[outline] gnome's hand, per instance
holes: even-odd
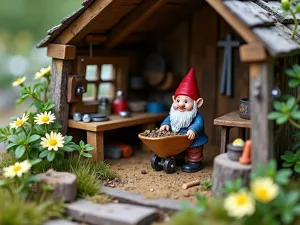
[[[196,134],[195,133],[193,130],[188,130],[187,135],[189,140],[191,140],[195,139]]]
[[[162,131],[167,130],[165,131],[169,131],[169,127],[170,129],[169,125],[162,125],[159,130]]]

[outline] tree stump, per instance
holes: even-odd
[[[240,177],[242,180],[242,184],[243,186],[247,186],[249,182],[249,173],[251,172],[252,166],[250,165],[243,165],[238,162],[229,160],[226,152],[217,156],[214,160],[212,183],[212,195],[215,197],[220,197],[226,195],[220,191],[224,188],[224,184],[226,180],[230,180],[233,181],[238,178]]]
[[[41,180],[37,185],[37,192],[42,194],[43,190],[42,185],[49,185],[53,187],[53,189],[50,194],[50,197],[55,200],[62,200],[65,202],[70,202],[76,200],[77,192],[77,180],[76,175],[66,172],[59,172],[55,171],[51,169],[44,173],[37,175],[39,176]]]

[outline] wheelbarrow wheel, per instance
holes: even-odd
[[[151,160],[151,165],[154,170],[158,171],[162,170],[163,166],[159,163],[162,161],[162,158],[161,158],[155,154],[155,156],[154,154]]]
[[[176,162],[174,158],[167,158],[164,162],[163,168],[166,173],[170,174],[174,172],[175,172]]]

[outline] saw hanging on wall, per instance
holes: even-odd
[[[231,34],[227,34],[226,39],[223,41],[219,41],[218,44],[219,47],[224,47],[223,63],[222,67],[221,82],[220,89],[220,93],[230,97],[232,94],[232,84],[233,80],[232,63],[232,52],[234,47],[238,47],[241,43],[238,41],[234,41]]]

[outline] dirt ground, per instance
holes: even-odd
[[[194,193],[200,193],[209,197],[211,196],[211,191],[204,188],[203,185],[199,185],[186,190],[182,189],[182,184],[199,179],[201,181],[207,179],[211,179],[212,173],[213,159],[219,152],[219,148],[210,146],[205,146],[204,153],[204,167],[201,171],[193,173],[185,173],[180,170],[180,166],[176,168],[176,172],[172,174],[167,174],[163,171],[154,171],[151,167],[150,162],[152,155],[152,153],[140,151],[135,151],[133,156],[129,158],[125,158],[116,161],[112,160],[107,161],[111,164],[112,169],[116,171],[120,176],[120,178],[113,181],[105,182],[104,185],[111,187],[143,194],[147,198],[170,198],[178,200],[186,200],[191,202],[195,202]]]

